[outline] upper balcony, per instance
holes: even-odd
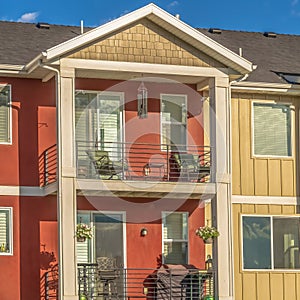
[[[109,195],[112,193],[119,196],[142,197],[154,198],[163,196],[180,198],[185,197],[194,198],[198,199],[205,194],[212,194],[214,189],[211,183],[211,147],[196,145],[191,146],[184,145],[176,146],[168,144],[134,143],[110,142],[99,142],[77,141],[76,149],[77,157],[77,177],[78,189],[84,190],[83,195],[89,190],[89,192],[94,191],[93,195]]]

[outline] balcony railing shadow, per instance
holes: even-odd
[[[77,178],[112,180],[132,180],[163,181],[170,182],[174,181],[193,182],[210,182],[211,162],[211,147],[194,145],[192,146],[178,146],[163,144],[107,142],[99,142],[77,141],[76,151],[77,153]]]
[[[43,151],[43,152],[39,157],[39,180],[40,186],[45,186],[52,183],[56,181],[57,163],[57,149],[56,145],[52,145],[52,146]]]

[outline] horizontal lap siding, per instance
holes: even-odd
[[[280,97],[265,95],[237,94],[233,94],[231,103],[232,121],[232,187],[233,195],[280,196],[296,196],[296,168],[295,157],[296,153],[295,144],[295,137],[298,133],[297,124],[299,106],[298,106],[296,97]],[[252,100],[257,101],[275,100],[292,104],[296,107],[295,114],[292,118],[292,131],[293,157],[289,158],[253,157],[252,152],[252,125],[251,106]]]
[[[292,205],[278,205],[238,204],[234,204],[233,209],[234,246],[234,271],[235,293],[235,299],[242,300],[254,299],[257,300],[286,300],[291,299],[296,300],[300,300],[300,273],[289,271],[285,272],[275,271],[261,271],[257,272],[251,271],[242,271],[242,259],[241,236],[241,225],[240,218],[241,214],[269,214],[292,215],[296,214],[297,207]]]

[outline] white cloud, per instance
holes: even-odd
[[[292,6],[296,6],[298,4],[299,0],[292,0],[291,4]]]
[[[20,22],[34,22],[38,16],[40,14],[37,12],[29,12],[31,13],[26,13],[21,16],[17,21]]]
[[[175,0],[176,1],[172,1],[171,4],[170,2],[168,6],[169,8],[172,7],[179,5],[179,2]],[[299,0],[295,0],[293,1],[297,1]]]

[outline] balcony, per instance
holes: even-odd
[[[188,299],[192,300],[207,299],[214,299],[214,273],[210,271],[186,267],[180,265],[176,266],[174,265],[170,268],[163,266],[157,269],[119,268],[110,271],[103,274],[97,264],[78,264],[78,294],[80,300],[117,299],[163,299],[167,300],[178,299]],[[42,281],[45,286],[43,289],[43,299],[57,299],[57,284],[58,276],[51,271],[45,274]]]
[[[145,143],[99,142],[77,141],[76,147],[77,163],[77,186],[78,194],[100,196],[134,197],[160,198],[164,197],[173,198],[183,198],[198,199],[204,195],[212,196],[215,192],[215,186],[211,181],[211,147],[207,146],[193,145],[176,145]]]
[[[199,183],[210,182],[210,170],[211,162],[210,158],[211,148],[207,146],[188,146],[182,145],[176,146],[165,144],[106,142],[96,142],[78,141],[76,149],[77,155],[77,178],[93,179],[114,180],[151,181],[176,182],[190,182]]]

